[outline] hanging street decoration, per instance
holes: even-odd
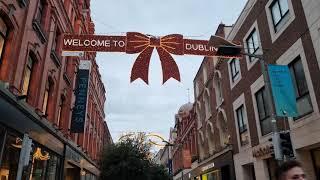
[[[150,60],[154,49],[157,50],[161,63],[163,75],[163,84],[171,78],[173,78],[180,82],[180,73],[178,67],[171,54],[178,55],[189,55],[212,56],[217,56],[217,49],[220,45],[237,46],[237,45],[224,39],[224,38],[217,36],[212,36],[210,41],[202,40],[184,39],[182,35],[178,34],[173,34],[161,37],[157,37],[136,32],[129,32],[124,36],[115,36],[93,35],[69,35],[71,34],[64,35],[63,42],[63,55],[67,56],[75,54],[74,52],[123,52],[129,54],[134,54],[139,53],[139,54],[132,68],[131,75],[131,82],[132,82],[140,78],[148,85],[148,77]]]

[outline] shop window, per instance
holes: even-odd
[[[297,107],[299,116],[297,119],[303,116],[312,112],[313,112],[313,109],[310,96],[304,71],[300,57],[296,58],[293,62],[289,64],[289,68],[291,73],[291,76],[296,94]]]
[[[230,67],[230,72],[232,83],[233,83],[237,80],[239,79],[240,75],[240,64],[239,59],[234,59],[236,58],[232,59],[229,65]]]
[[[8,31],[8,29],[5,23],[1,17],[0,19],[0,62],[1,64],[2,54],[3,54],[6,40]]]
[[[270,112],[268,106],[269,105],[267,100],[266,91],[264,87],[263,87],[255,94],[257,105],[259,121],[260,121],[261,131],[262,135],[265,135],[271,132],[272,130],[271,123]]]
[[[274,0],[272,4],[270,6],[271,15],[272,15],[273,24],[275,31],[275,32],[279,31],[279,30],[288,19],[289,15],[289,11],[288,0]]]
[[[11,180],[16,179],[16,175],[18,170],[19,159],[20,153],[22,146],[22,141],[21,137],[18,136],[10,133],[8,133],[5,140],[3,154],[2,152],[2,157],[0,167],[0,179],[3,180]]]
[[[241,146],[247,145],[249,142],[248,132],[247,125],[247,117],[245,112],[244,111],[244,107],[242,104],[236,111],[237,119],[238,123],[239,133],[240,142]]]
[[[256,54],[256,53],[259,49],[259,42],[257,33],[256,29],[253,29],[253,30],[249,36],[246,40],[246,42],[248,50],[247,50],[249,54]],[[249,57],[250,62],[251,62],[255,59],[253,57]]]
[[[28,171],[25,171],[23,176],[28,178],[26,179],[31,180],[43,180],[41,179],[50,180],[57,180],[61,179],[59,178],[61,166],[62,165],[61,160],[58,156],[44,148],[44,147],[38,145],[34,143],[33,145],[32,143],[32,150],[30,154],[30,159]]]
[[[201,179],[204,180],[221,180],[220,177],[220,171],[218,170],[211,172],[204,174],[203,174]]]
[[[29,89],[30,84],[33,70],[33,68],[35,61],[31,55],[30,53],[27,60],[27,63],[25,69],[23,80],[22,94],[24,95],[28,95]]]

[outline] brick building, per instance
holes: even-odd
[[[194,86],[196,113],[198,142],[199,158],[197,167],[192,170],[191,177],[195,179],[219,179],[226,180],[235,179],[231,142],[230,143],[231,135],[229,130],[233,128],[233,124],[230,121],[227,113],[225,100],[230,95],[224,91],[226,85],[222,83],[222,76],[220,72],[215,70],[214,68],[217,64],[219,58],[215,57],[205,57],[194,79]],[[231,29],[230,27],[220,24],[216,32],[217,36],[225,37]],[[212,43],[213,38],[210,38],[209,43]]]
[[[198,154],[197,143],[195,113],[193,103],[187,103],[180,107],[179,111],[175,116],[175,125],[174,129],[176,134],[173,140],[174,145],[171,150],[173,167],[173,171],[174,179],[183,179],[182,176],[186,177],[190,172],[192,168],[192,163],[198,159]]]
[[[84,133],[76,134],[70,132],[71,115],[75,99],[74,91],[76,82],[76,74],[80,60],[80,57],[61,57],[61,39],[64,33],[87,34],[94,34],[94,25],[90,16],[90,0],[35,0],[31,1],[25,0],[0,0],[0,7],[0,128],[0,177],[6,179],[45,176],[50,179],[67,179],[94,178],[99,175],[99,168],[98,164],[99,154],[104,146],[112,142],[111,136],[105,121],[104,104],[106,100],[104,87],[95,59],[95,53],[86,53],[81,59],[89,60],[92,64],[89,83],[87,116]]]
[[[319,164],[320,125],[319,102],[320,98],[319,63],[318,51],[319,43],[319,11],[314,9],[319,6],[319,2],[315,1],[285,0],[248,0],[247,4],[227,37],[228,40],[242,42],[246,52],[263,55],[263,59],[269,64],[288,65],[295,88],[299,117],[284,119],[277,118],[277,123],[280,130],[290,130],[292,143],[297,159],[303,163],[308,179],[319,179]],[[223,87],[225,110],[228,121],[232,124],[233,128],[229,130],[233,147],[235,172],[237,179],[254,180],[275,179],[274,175],[276,163],[268,149],[272,146],[268,140],[272,135],[270,109],[264,86],[265,82],[262,75],[259,59],[244,56],[239,59],[219,59],[214,69],[221,74],[221,82]]]

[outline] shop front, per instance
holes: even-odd
[[[23,179],[45,179],[56,180],[61,179],[63,166],[64,144],[62,140],[54,134],[55,130],[49,124],[44,121],[36,114],[34,110],[27,105],[24,100],[20,100],[9,92],[1,83],[0,86],[0,165],[0,180]]]
[[[65,166],[64,170],[65,174],[64,179],[69,180],[79,179],[80,180],[97,180],[99,176],[100,172],[93,162],[90,162],[86,156],[80,152],[68,145],[66,146],[65,157],[65,163],[64,161]]]
[[[191,176],[193,180],[235,180],[235,175],[234,171],[233,158],[232,151],[228,151],[223,154],[217,157],[210,159],[210,158],[202,163],[200,163],[198,167],[194,170],[192,171]]]

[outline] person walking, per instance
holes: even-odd
[[[289,160],[291,161],[287,161],[282,164],[277,168],[276,177],[277,180],[306,180],[306,176],[303,169],[302,168],[302,164],[299,162],[295,160]]]

